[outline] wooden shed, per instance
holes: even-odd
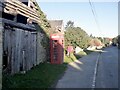
[[[3,19],[4,26],[3,33],[3,70],[4,70],[8,73],[16,73],[20,71],[25,71],[29,70],[34,66],[37,64],[36,53],[36,44],[37,46],[36,39],[36,29],[32,26],[27,26],[23,24],[19,23],[15,23],[12,21]]]
[[[29,2],[21,2],[21,0],[3,0],[6,2],[0,2],[0,14],[2,11],[2,16],[0,16],[0,22],[2,22],[2,26],[1,24],[2,30],[0,27],[0,36],[1,34],[0,40],[2,47],[2,49],[0,45],[0,49],[2,53],[3,57],[2,62],[3,70],[4,72],[13,74],[17,73],[21,71],[27,71],[31,69],[33,67],[37,65],[42,62],[43,62],[44,57],[46,57],[46,51],[41,44],[44,33],[43,35],[41,32],[37,32],[36,27],[35,29],[35,24],[41,23],[40,15],[37,13],[40,11],[38,11],[36,3],[34,1],[36,0],[26,0]]]

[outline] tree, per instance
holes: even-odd
[[[82,48],[87,48],[89,44],[90,38],[88,34],[83,30],[79,27],[70,27],[66,29],[65,36],[65,47],[66,47],[71,44],[72,45],[75,47],[76,46],[78,46]]]
[[[100,43],[104,43],[104,41],[102,37],[98,37],[98,39],[102,42]]]
[[[118,43],[118,47],[120,50],[120,35],[116,36],[119,37],[117,39]]]
[[[105,46],[109,46],[110,42],[109,38],[104,37],[103,39],[103,43]]]
[[[118,37],[116,37],[112,39],[112,42],[115,46],[118,42]]]
[[[73,22],[69,20],[67,23],[66,27],[64,28],[74,27],[74,22]]]
[[[91,38],[95,38],[91,33],[90,36]]]

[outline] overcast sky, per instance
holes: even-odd
[[[51,20],[57,19],[57,20],[61,19],[63,20],[65,25],[66,25],[66,22],[70,20],[73,21],[74,21],[75,26],[80,27],[84,30],[90,35],[91,34],[93,34],[93,36],[110,37],[114,37],[118,35],[118,3],[114,1],[115,2],[92,2],[92,7],[94,10],[95,11],[92,13],[91,7],[89,1],[89,0],[86,2],[45,2],[37,0],[38,3],[42,11],[46,14],[48,19],[53,19]],[[98,24],[96,24],[95,19],[96,18]],[[95,14],[95,18],[93,14],[93,13]]]

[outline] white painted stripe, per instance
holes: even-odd
[[[93,79],[92,84],[92,90],[94,90],[96,82],[96,78],[98,65],[100,54],[99,54],[97,58],[97,60],[95,66]]]

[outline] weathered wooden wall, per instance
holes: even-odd
[[[36,47],[37,44],[36,39],[36,34],[37,36],[36,32],[32,32],[27,30],[25,30],[18,28],[12,27],[5,25],[4,29],[3,38],[4,38],[3,43],[3,51],[5,55],[6,53],[8,62],[7,68],[7,72],[14,73],[12,74],[17,73],[21,71],[25,71],[29,70],[34,66],[37,64]]]
[[[0,12],[2,12],[4,16],[2,18],[1,16],[0,22],[2,19],[4,26],[3,33],[3,50],[0,51],[3,51],[3,59],[5,66],[6,64],[4,71],[6,71],[13,74],[22,71],[26,71],[30,70],[33,66],[37,65],[42,62],[46,60],[46,49],[42,46],[41,42],[43,42],[43,38],[42,35],[44,35],[40,32],[36,32],[36,29],[33,24],[41,23],[40,15],[41,15],[37,7],[38,7],[37,4],[33,4],[35,3],[34,0],[30,0],[32,3],[33,9],[31,6],[28,0],[29,5],[26,5],[19,0],[4,0],[4,2],[1,2],[0,0]],[[7,60],[7,65],[6,63]]]
[[[2,87],[2,39],[3,41],[2,37],[2,33],[3,27],[2,26],[2,22],[0,22],[0,90]]]
[[[38,10],[36,9],[33,10],[33,9],[24,4],[19,0],[4,0],[4,2],[0,2],[1,3],[2,3],[0,7],[4,8],[4,10],[3,8],[4,12],[15,16],[18,14],[22,15],[28,18],[37,22],[41,23],[40,20],[40,16],[38,14]],[[34,4],[33,6],[35,7]],[[0,10],[2,10],[1,8]]]

